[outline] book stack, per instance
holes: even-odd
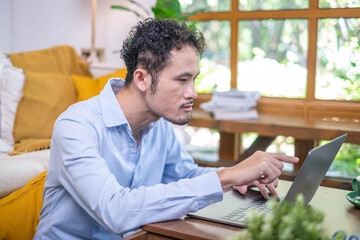
[[[258,119],[258,113],[256,109],[255,109],[257,102],[261,95],[259,91],[240,91],[236,89],[231,89],[230,91],[222,92],[213,92],[213,95],[211,101],[200,104],[200,108],[207,111],[211,112],[215,119],[220,120],[239,120]]]

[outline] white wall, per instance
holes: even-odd
[[[10,2],[10,0],[3,0],[1,1],[0,2],[0,52],[6,52],[4,51],[9,50],[12,48],[11,41],[11,25],[12,27],[11,21]]]
[[[73,46],[80,56],[81,48],[89,48],[91,44],[91,0],[0,0],[0,52],[11,53],[41,49],[64,44]],[[130,2],[123,0],[98,0],[97,16],[96,21],[96,47],[104,48],[106,62],[115,63],[122,63],[119,57],[119,53],[114,54],[113,51],[121,49],[123,40],[131,28],[139,19],[134,14],[127,12],[110,8],[111,5],[122,5],[131,6]],[[155,0],[137,0],[150,9],[155,4]],[[140,9],[136,9],[145,15]]]
[[[126,1],[122,0],[98,0],[98,9],[96,41],[98,47],[105,48],[106,52],[106,57],[107,61],[112,62],[118,62],[120,58],[120,53],[113,53],[113,51],[117,51],[121,49],[122,43],[125,38],[133,25],[141,19],[137,17],[132,13],[116,9],[111,9],[111,5],[122,5],[126,6],[131,7],[139,12],[145,16],[152,16],[154,15],[148,15],[142,10],[133,6]],[[136,0],[148,9],[151,14],[151,7],[155,5],[156,0]]]

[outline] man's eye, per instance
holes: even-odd
[[[184,82],[188,81],[186,80],[188,79],[179,79],[179,81]]]

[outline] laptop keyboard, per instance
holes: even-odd
[[[261,196],[252,201],[248,207],[244,208],[239,208],[226,215],[222,217],[222,219],[227,220],[243,223],[247,220],[246,213],[248,210],[252,209],[256,209],[261,212],[265,213],[269,213],[270,211],[266,203],[266,199]]]

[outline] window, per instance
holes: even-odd
[[[200,74],[195,83],[196,90],[200,93],[210,93],[214,90],[221,91],[225,91],[230,90],[231,75],[230,66],[230,21],[222,20],[213,20],[209,21],[203,21],[196,23],[196,27],[202,32],[207,41],[207,51],[202,55],[200,63]]]
[[[247,91],[260,91],[263,96],[281,97],[300,98],[304,98],[306,94],[306,82],[307,72],[306,65],[307,63],[308,23],[307,19],[266,19],[262,20],[240,20],[238,23],[238,38],[237,89]],[[272,87],[274,86],[282,86],[280,87]]]
[[[204,11],[195,15],[190,20],[196,22],[197,26],[204,34],[209,48],[201,60],[201,75],[196,84],[201,101],[208,101],[211,97],[211,91],[224,91],[234,88],[242,90],[260,90],[262,97],[258,103],[259,111],[267,112],[274,111],[281,113],[302,116],[311,116],[334,119],[343,117],[360,121],[360,0],[270,0],[266,1],[254,0],[180,0],[183,11],[191,12],[200,10]],[[342,151],[344,154],[337,158],[336,165],[345,168],[340,162],[352,162],[348,165],[359,174],[360,170],[360,147],[356,144],[346,146]],[[344,160],[343,156],[347,156],[348,160]]]
[[[318,20],[317,62],[316,69],[316,88],[315,97],[319,99],[336,100],[347,100],[360,101],[360,25],[360,18],[323,18]]]

